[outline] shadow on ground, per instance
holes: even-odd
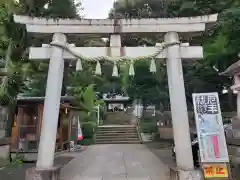
[[[233,180],[239,180],[240,178],[240,165],[236,165],[231,167],[232,171],[231,170]]]
[[[160,160],[166,165],[170,167],[176,167],[176,163],[175,159],[172,155],[172,151],[171,146],[172,148],[172,142],[163,140],[163,141],[152,142],[146,143],[146,145]]]
[[[172,157],[171,142],[160,141],[158,142],[151,142],[146,144],[146,145],[161,161],[166,165],[170,167],[176,167],[176,163],[175,158]],[[231,168],[232,176],[232,180],[240,180],[240,165],[236,165],[238,166],[232,166]]]
[[[16,165],[12,165],[8,166],[1,170],[0,169],[0,174],[1,180],[25,180],[25,171],[29,168],[35,167],[36,163],[24,163],[22,164]],[[57,165],[64,165],[69,163],[73,158],[74,157],[69,157],[66,156],[62,157],[56,157],[55,160],[54,164]]]

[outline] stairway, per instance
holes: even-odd
[[[122,111],[118,111],[120,112],[109,112],[107,113],[107,117],[103,122],[104,125],[127,125],[131,124],[131,121],[132,115],[133,114]]]
[[[111,125],[107,126],[99,126],[98,131],[96,135],[96,144],[139,144],[140,142],[137,131],[135,126],[129,125]]]

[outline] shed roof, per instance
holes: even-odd
[[[240,73],[240,60],[236,62],[229,66],[225,71],[220,73],[220,75],[225,76],[233,76]]]
[[[45,100],[45,97],[34,97],[30,96],[32,97],[26,96],[18,96],[17,99],[18,103],[25,102],[33,102],[37,103],[42,102]],[[61,101],[65,101],[70,102],[74,100],[74,97],[72,96],[62,96],[61,99]]]

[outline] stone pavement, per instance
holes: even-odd
[[[81,153],[61,170],[61,179],[64,180],[168,180],[169,169],[144,145],[140,144],[117,144],[115,145],[97,145],[91,146]]]

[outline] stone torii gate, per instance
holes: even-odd
[[[40,47],[30,47],[29,58],[33,60],[46,60],[50,59],[43,119],[37,164],[37,168],[45,170],[52,169],[57,128],[57,123],[62,85],[64,68],[64,60],[75,60],[84,57],[87,59],[96,58],[100,56],[106,56],[118,58],[125,56],[129,58],[137,58],[140,56],[148,56],[159,51],[157,55],[156,59],[166,59],[171,108],[177,164],[180,171],[180,180],[186,179],[189,175],[189,172],[194,170],[192,155],[188,117],[186,101],[181,59],[199,59],[203,58],[203,50],[201,46],[191,46],[187,43],[179,44],[179,36],[183,37],[196,35],[200,32],[205,31],[207,25],[217,22],[217,14],[212,15],[186,18],[130,19],[103,19],[105,20],[89,19],[78,20],[72,19],[57,19],[59,20],[40,18],[33,18],[25,16],[14,15],[14,19],[16,23],[25,24],[28,33],[35,38],[44,37],[46,43]],[[130,34],[132,33],[158,33],[164,35],[165,46],[162,46],[160,52],[158,44],[154,47],[121,47],[121,34]],[[81,38],[85,36],[92,34],[104,37],[110,36],[110,47],[74,47],[74,45],[67,44],[67,42],[76,44],[77,38]],[[52,43],[46,45],[52,39],[45,39],[53,34]]]

